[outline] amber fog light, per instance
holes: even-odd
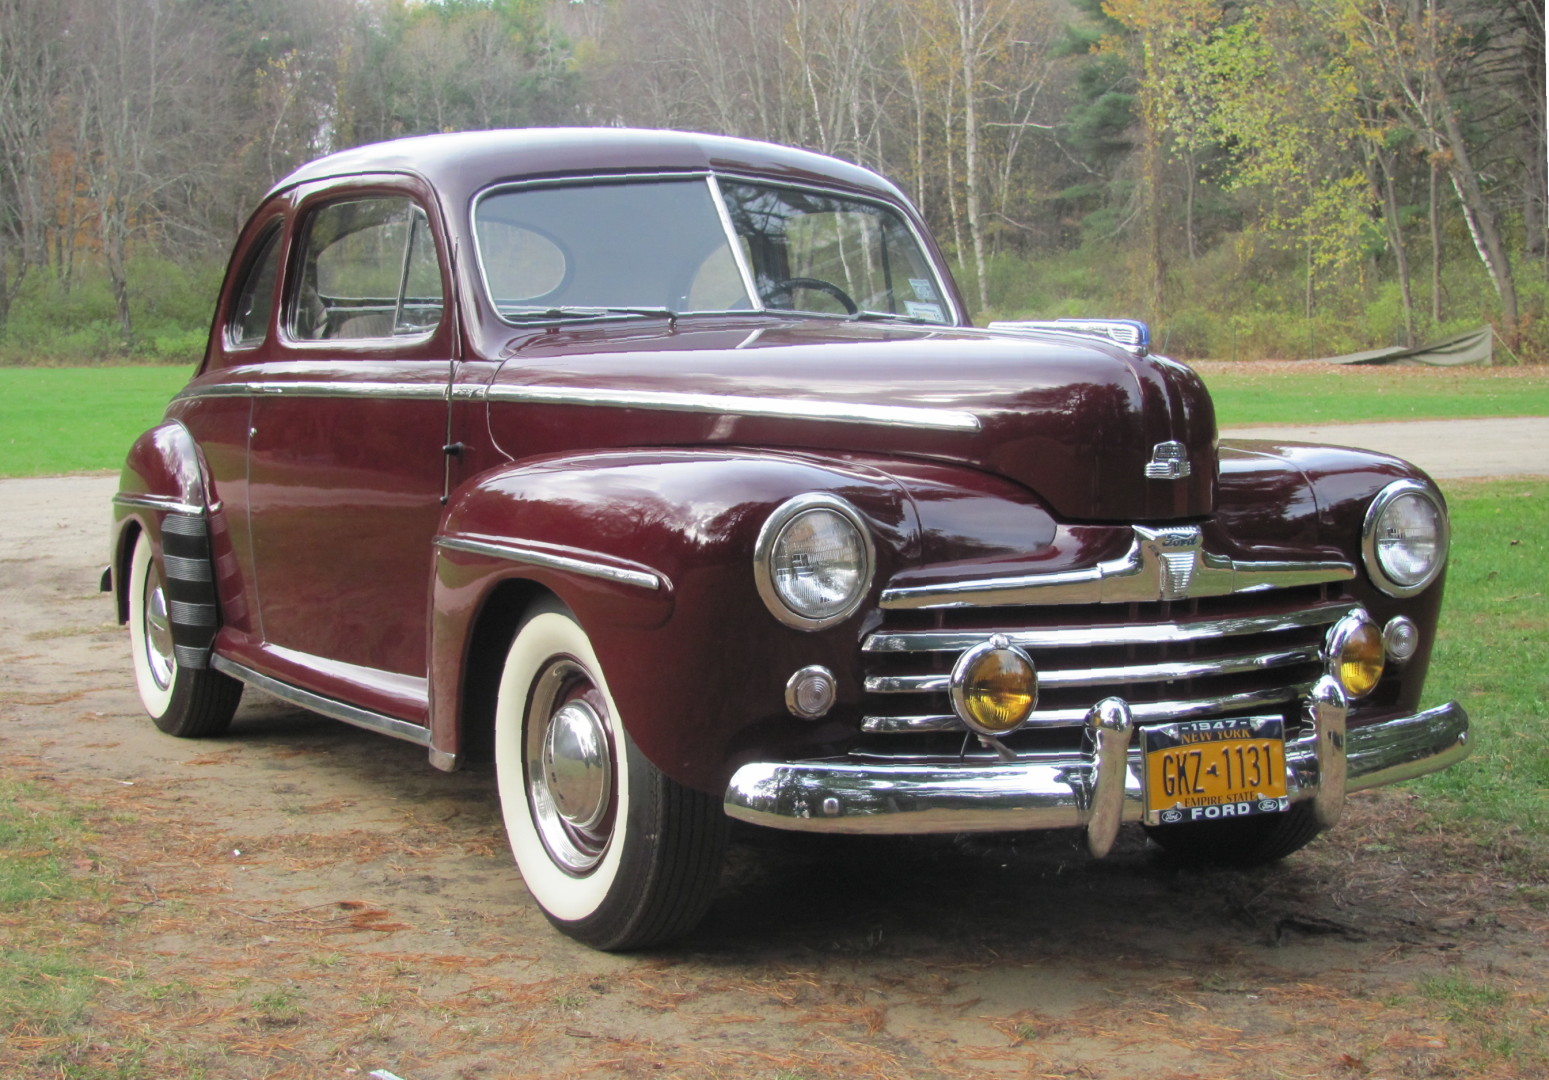
[[[1416,624],[1406,616],[1397,616],[1389,621],[1383,629],[1383,642],[1388,659],[1395,663],[1403,663],[1411,659],[1418,649],[1420,641],[1420,632]]]
[[[999,635],[968,650],[959,658],[952,671],[950,691],[955,712],[970,729],[982,735],[999,736],[1010,733],[1025,722],[1036,706],[1038,694],[1036,670],[1030,657],[1021,649],[1010,644],[1004,636]]]
[[[1383,674],[1386,650],[1382,631],[1364,610],[1357,609],[1344,617],[1330,630],[1325,649],[1326,669],[1341,685],[1348,697],[1354,699],[1366,696],[1374,689]]]

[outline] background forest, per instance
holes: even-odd
[[[912,195],[947,248],[976,317],[1136,316],[1148,319],[1164,352],[1188,358],[1306,357],[1429,339],[1491,321],[1512,357],[1549,361],[1543,0],[265,0],[0,0],[0,363],[83,362],[123,357],[191,361],[200,355],[226,252],[243,218],[270,184],[306,159],[364,142],[431,131],[541,124],[660,126],[744,135],[812,148],[878,168]]]

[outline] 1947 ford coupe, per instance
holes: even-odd
[[[713,895],[730,818],[784,830],[875,835],[1076,828],[1100,857],[1128,821],[1183,857],[1249,863],[1284,857],[1339,820],[1347,793],[1444,768],[1467,753],[1467,718],[1456,702],[1420,711],[1448,553],[1448,512],[1431,480],[1403,460],[1351,449],[1218,440],[1212,402],[1191,369],[1150,352],[1145,325],[1121,320],[973,326],[924,222],[895,187],[866,169],[798,150],[702,134],[598,129],[451,133],[361,147],[308,164],[273,188],[239,236],[200,369],[128,455],[115,505],[110,573],[142,703],[163,732],[193,738],[226,729],[244,684],[332,717],[424,745],[437,769],[493,758],[510,843],[530,894],[563,932],[602,949],[640,948],[692,929]]]

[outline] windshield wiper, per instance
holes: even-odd
[[[917,316],[899,313],[866,310],[862,310],[849,317],[850,321],[896,321],[919,325],[941,325],[940,323]]]
[[[508,321],[517,323],[560,321],[578,321],[624,317],[648,317],[665,318],[675,324],[678,313],[667,307],[562,306],[545,308],[500,309],[501,316]]]

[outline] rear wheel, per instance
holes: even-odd
[[[191,668],[179,662],[173,643],[172,607],[163,570],[148,537],[142,533],[136,538],[132,556],[128,599],[133,671],[142,704],[158,728],[168,734],[187,738],[213,736],[227,730],[243,690],[241,682],[208,668]]]
[[[1185,824],[1144,826],[1148,836],[1170,855],[1190,864],[1246,868],[1274,862],[1304,847],[1321,832],[1310,801],[1294,803],[1287,811],[1235,819]]]
[[[713,896],[726,840],[726,819],[718,800],[673,782],[646,760],[626,732],[589,639],[566,609],[551,606],[527,617],[508,652],[497,697],[495,755],[502,810],[514,855],[527,887],[549,920],[567,935],[599,949],[624,950],[656,944],[689,931],[699,921]]]

